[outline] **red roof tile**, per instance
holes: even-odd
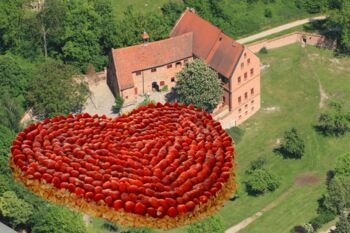
[[[218,28],[202,18],[192,11],[187,9],[182,15],[174,27],[170,35],[171,37],[180,35],[189,32],[193,32],[193,51],[194,55],[202,59],[210,66],[218,72],[228,78],[230,78],[243,50],[243,46],[231,38],[226,35]]]
[[[177,61],[186,58],[191,57],[193,53],[192,49],[193,33],[187,33],[179,36],[166,39],[154,42],[127,47],[126,48],[112,49],[112,54],[116,69],[116,73],[120,89],[121,90],[132,88],[134,84],[132,76],[132,72],[148,69]]]

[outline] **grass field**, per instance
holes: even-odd
[[[282,186],[275,192],[258,197],[249,196],[242,190],[239,198],[234,201],[228,201],[219,213],[224,220],[227,227],[234,225],[259,211],[286,192],[286,197],[280,201],[276,207],[268,211],[242,231],[246,233],[266,232],[273,233],[288,232],[293,226],[307,222],[316,215],[317,201],[321,196],[325,188],[324,182],[327,170],[332,169],[336,157],[349,150],[347,146],[350,142],[350,134],[340,138],[327,138],[316,133],[312,125],[316,122],[320,112],[320,97],[319,80],[329,98],[341,101],[345,104],[346,108],[350,110],[350,58],[335,58],[332,51],[319,49],[309,46],[302,48],[297,44],[270,51],[267,55],[260,55],[262,62],[271,65],[262,74],[262,108],[257,114],[241,126],[246,133],[237,147],[238,178],[241,184],[245,177],[245,172],[249,166],[250,162],[261,156],[266,158],[268,162],[267,167],[281,177]],[[306,141],[306,155],[300,160],[285,160],[272,152],[278,139],[282,137],[284,131],[292,127],[296,127]],[[318,182],[308,183],[308,181],[296,183],[294,178],[299,177],[302,181],[304,175],[314,176]],[[183,227],[166,232],[177,233],[185,232]],[[275,111],[266,111],[270,107],[275,107]]]

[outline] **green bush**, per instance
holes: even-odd
[[[299,159],[304,155],[305,149],[305,145],[303,140],[299,135],[296,129],[292,128],[284,133],[284,137],[282,142],[280,146],[274,150],[280,153],[286,158],[290,158]]]
[[[262,47],[259,51],[259,54],[267,54],[268,52],[268,51],[266,47]]]
[[[335,219],[336,215],[334,212],[327,210],[329,211],[324,211],[320,213],[317,217],[313,218],[310,222],[315,230],[317,230],[321,228],[321,226]]]
[[[151,103],[154,103],[155,105],[155,101],[150,99],[150,97],[146,96],[144,100],[141,102],[140,102],[138,106],[146,106]]]
[[[270,8],[266,8],[264,11],[264,16],[267,18],[271,18],[272,16],[272,12]]]
[[[316,125],[316,129],[321,132],[325,135],[330,136],[340,136],[345,134],[350,128],[349,129],[349,124],[348,113],[344,112],[342,104],[335,102],[331,102],[329,105],[329,109],[321,114],[319,118],[318,124]]]
[[[247,192],[251,195],[258,195],[263,194],[269,191],[273,191],[277,189],[280,185],[280,178],[276,175],[263,168],[262,169],[258,169],[251,171],[245,183],[246,185]]]
[[[115,105],[112,106],[112,109],[114,113],[119,113],[124,103],[124,99],[120,96],[118,95],[115,99]]]
[[[261,169],[265,166],[267,161],[266,160],[265,158],[261,157],[258,158],[250,163],[250,171],[255,171],[253,170]]]
[[[161,92],[167,92],[169,89],[168,85],[166,85],[161,88]]]
[[[225,229],[225,225],[221,217],[217,215],[213,216],[212,216],[204,220],[196,222],[190,225],[189,226],[187,229],[187,233],[224,233]]]

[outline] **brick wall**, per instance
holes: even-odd
[[[283,35],[279,37],[271,39],[267,39],[262,41],[255,42],[247,45],[248,49],[255,53],[259,52],[263,47],[270,49],[282,47],[288,45],[295,43],[302,43],[317,46],[326,48],[333,49],[337,46],[336,45],[335,41],[328,39],[324,36],[318,34],[314,34],[302,32],[294,32],[289,34]]]

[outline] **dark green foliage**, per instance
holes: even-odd
[[[72,76],[77,72],[72,66],[62,64],[56,61],[48,60],[48,61],[40,65],[31,84],[27,97],[29,105],[33,107],[34,112],[40,119],[57,115],[65,115],[71,112],[80,112],[88,96],[88,87],[84,82]]]
[[[11,191],[6,191],[8,192],[4,192],[0,198],[0,215],[2,219],[12,227],[19,229],[20,228],[24,227],[30,218],[33,213],[33,209],[32,205],[31,205],[25,201],[20,199],[16,196],[16,193]]]
[[[224,223],[222,219],[219,215],[215,215],[213,216],[208,218],[204,220],[196,222],[190,225],[189,226],[187,229],[187,233],[202,233],[206,232],[215,233],[224,233],[225,229],[225,227]]]
[[[22,127],[20,121],[23,115],[24,111],[24,110],[21,105],[21,104],[17,99],[10,97],[10,95],[5,92],[1,98],[0,101],[0,107],[1,105],[0,114],[0,124],[4,125],[5,126],[15,132],[17,132],[21,131]]]
[[[258,195],[263,194],[269,191],[273,191],[277,189],[279,187],[280,183],[280,178],[274,174],[263,168],[261,169],[252,170],[249,174],[248,178],[245,183],[246,187],[247,190],[250,195]]]
[[[244,130],[238,127],[233,127],[225,131],[232,137],[232,138],[235,144],[238,144],[240,142],[244,135]]]
[[[4,91],[8,92],[10,97],[17,97],[21,95],[25,94],[26,91],[28,87],[28,76],[25,69],[23,69],[14,56],[10,55],[0,55],[0,91],[3,96]]]
[[[335,233],[349,233],[350,231],[350,214],[348,215],[344,213],[342,213],[339,220],[336,225],[336,228]]]
[[[187,63],[183,70],[177,73],[177,81],[175,89],[178,96],[178,101],[187,104],[192,104],[196,107],[202,108],[206,111],[210,112],[217,106],[221,99],[223,92],[217,73],[199,59],[195,59],[193,62]]]
[[[328,5],[328,0],[297,0],[297,5],[302,7],[308,11],[310,13],[318,13],[327,9]]]
[[[119,112],[123,105],[124,101],[124,99],[120,96],[116,96],[115,101],[115,105],[112,106],[112,109],[114,113],[119,113]]]
[[[86,229],[82,219],[81,215],[75,212],[73,212],[63,206],[59,206],[48,204],[40,207],[38,211],[35,212],[31,219],[31,224],[33,225],[31,233],[63,233],[61,232],[70,233],[85,233]]]
[[[171,25],[174,25],[180,16],[183,12],[185,8],[185,5],[181,2],[169,1],[162,6],[161,11],[162,9],[162,14],[165,20],[167,21],[167,26],[168,24],[171,28]]]
[[[316,125],[316,129],[321,132],[325,135],[338,136],[344,135],[349,129],[349,122],[347,118],[347,114],[343,109],[343,108],[342,104],[335,102],[331,102],[327,111],[324,112],[320,115],[318,124]]]
[[[289,158],[300,159],[304,154],[305,149],[305,145],[303,140],[299,135],[296,129],[292,128],[284,133],[284,137],[281,144],[278,148],[274,149],[278,152],[283,155],[284,158]]]
[[[261,157],[258,158],[250,163],[250,170],[249,170],[250,172],[258,169],[262,169],[266,164],[267,162],[265,158]]]
[[[2,125],[0,125],[0,157],[2,157],[7,156],[10,152],[10,148],[13,138],[14,140],[15,135],[13,131],[6,127]]]
[[[350,153],[345,153],[347,154],[341,155],[341,156],[337,158],[335,167],[334,172],[335,172],[337,176],[350,176]]]
[[[326,211],[322,211],[317,217],[313,218],[310,222],[315,230],[317,230],[321,228],[321,226],[335,219],[336,215],[337,214],[331,211],[327,210]]]
[[[259,52],[259,54],[267,54],[268,52],[267,48],[266,47],[262,47]]]
[[[338,176],[336,175],[329,183],[327,187],[327,192],[325,196],[325,204],[329,209],[338,212],[336,213],[341,213],[341,211],[345,208],[349,208],[350,206],[350,176]]]
[[[150,97],[148,96],[146,96],[143,101],[138,104],[138,106],[146,106],[151,103],[155,104],[155,101],[150,99]]]
[[[264,16],[268,18],[271,18],[272,16],[272,10],[270,8],[266,8],[264,11]]]
[[[142,43],[143,41],[141,36],[144,30],[149,34],[150,41],[154,41],[162,39],[167,37],[170,30],[171,26],[167,24],[168,20],[163,20],[162,16],[158,13],[153,12],[145,14],[134,11],[132,6],[129,6],[125,12],[122,20],[119,24],[118,33],[119,42],[118,46],[127,46]]]

